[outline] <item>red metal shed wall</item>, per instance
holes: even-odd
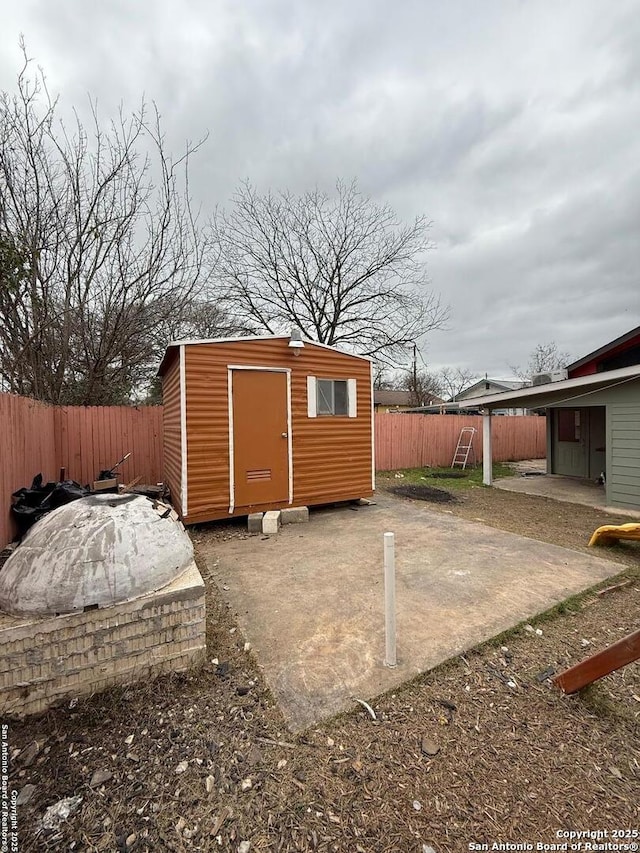
[[[295,355],[284,339],[189,345],[185,347],[186,359],[188,495],[187,522],[193,522],[229,516],[229,438],[227,365],[291,368],[291,379],[293,479],[293,505],[312,505],[372,495],[371,399],[370,366],[369,361],[308,344]],[[308,375],[334,379],[357,379],[357,418],[325,417],[309,418],[307,412],[307,379]],[[247,508],[235,507],[234,515],[247,514]]]

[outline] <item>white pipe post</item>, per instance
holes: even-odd
[[[394,534],[388,531],[384,536],[384,573],[385,595],[385,665],[389,667],[396,667],[396,623],[395,600],[395,559]]]
[[[483,485],[491,486],[493,481],[492,470],[492,446],[491,423],[491,413],[487,412],[483,414]]]

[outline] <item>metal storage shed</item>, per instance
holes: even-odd
[[[374,479],[372,369],[370,359],[292,336],[251,337],[173,342],[168,346],[158,372],[162,378],[164,411],[164,472],[171,491],[172,501],[185,523],[195,523],[291,506],[318,505],[370,496],[375,486]]]

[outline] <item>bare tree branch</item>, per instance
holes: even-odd
[[[572,362],[573,358],[568,352],[560,351],[555,341],[539,344],[530,352],[528,364],[524,367],[510,364],[510,368],[514,374],[516,376],[524,381],[530,380],[535,374],[557,370],[565,367]]]
[[[0,97],[0,244],[14,247],[23,260],[23,275],[0,288],[0,374],[9,390],[56,403],[100,404],[129,401],[138,386],[150,378],[168,333],[206,295],[212,278],[210,241],[191,206],[188,188],[189,159],[204,142],[188,143],[178,159],[167,153],[158,111],[142,102],[138,111],[128,116],[122,111],[106,128],[92,102],[90,128],[84,126],[77,114],[70,128],[56,118],[57,102],[50,97],[41,71],[30,77],[30,64],[22,43],[24,62],[14,95],[4,92]]]
[[[467,369],[448,367],[440,369],[436,375],[442,396],[447,400],[453,400],[460,393],[479,379],[479,375]]]
[[[335,198],[316,190],[297,196],[287,192],[259,195],[249,183],[243,183],[236,193],[230,211],[218,210],[213,225],[219,256],[217,271],[227,308],[239,321],[270,333],[283,332],[296,325],[306,337],[326,344],[346,347],[375,358],[379,363],[394,364],[407,360],[407,346],[420,340],[430,331],[443,327],[449,312],[428,288],[423,256],[431,245],[428,239],[429,223],[422,216],[404,225],[388,205],[379,205],[359,192],[356,183],[337,183]]]

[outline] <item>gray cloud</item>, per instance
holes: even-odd
[[[228,199],[240,179],[247,177],[259,186],[301,190],[317,184],[330,189],[337,177],[357,177],[366,193],[390,203],[406,218],[425,212],[431,220],[436,250],[427,257],[432,286],[452,305],[451,330],[432,334],[424,353],[433,366],[453,364],[504,376],[510,364],[524,362],[535,344],[550,340],[579,356],[639,323],[640,122],[640,17],[636,0],[620,0],[606,6],[596,0],[464,2],[454,4],[422,0],[303,3],[286,0],[155,2],[88,4],[75,0],[27,0],[4,14],[0,66],[0,86],[11,88],[18,65],[17,40],[20,31],[66,105],[86,105],[87,91],[98,98],[103,115],[113,112],[120,102],[133,109],[143,93],[159,105],[170,145],[175,148],[209,130],[211,137],[193,164],[193,187],[205,211]]]

